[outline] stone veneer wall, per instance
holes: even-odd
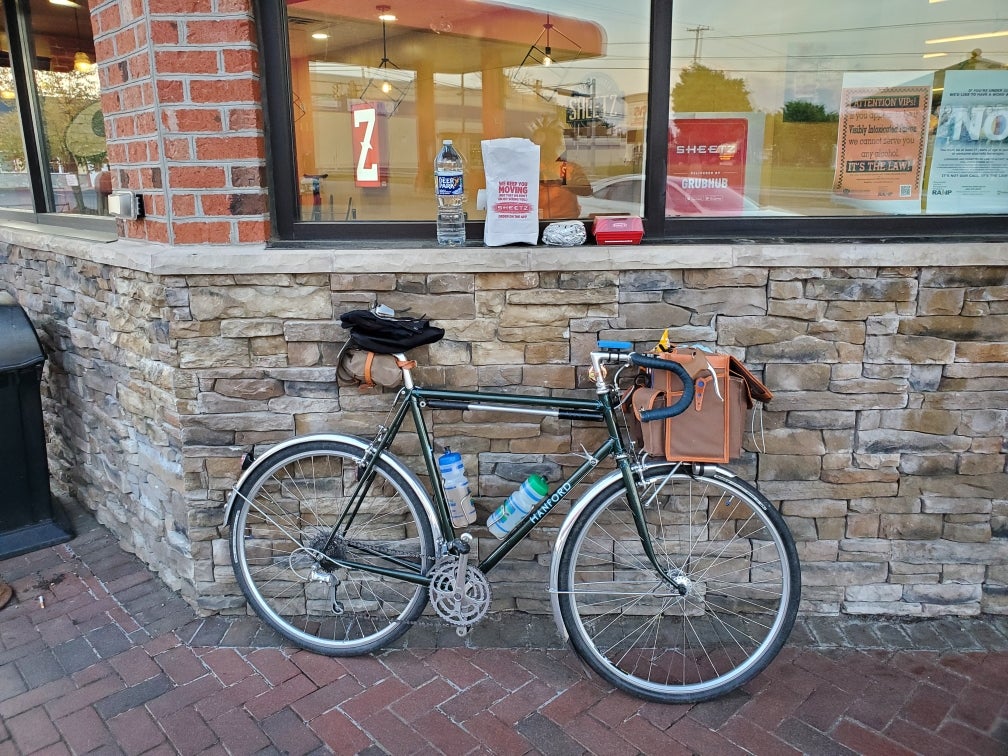
[[[220,516],[243,449],[305,432],[339,429],[363,434],[384,416],[389,397],[334,386],[334,360],[342,337],[338,313],[376,302],[429,315],[449,332],[445,340],[417,352],[423,381],[498,390],[521,386],[567,394],[583,383],[585,356],[597,337],[620,336],[647,347],[669,326],[673,341],[715,344],[762,373],[776,395],[763,414],[766,453],[748,453],[734,468],[779,503],[799,543],[804,573],[803,611],[911,615],[1008,613],[1008,496],[1005,437],[1008,408],[1008,266],[852,266],[847,262],[811,267],[753,263],[749,248],[735,249],[732,268],[717,248],[644,248],[619,265],[564,266],[524,250],[494,251],[494,264],[475,262],[486,250],[467,250],[469,264],[451,260],[380,272],[388,258],[408,259],[408,253],[259,252],[230,262],[190,263],[192,274],[177,272],[196,258],[185,251],[173,264],[122,243],[78,248],[68,242],[27,243],[9,235],[0,238],[0,284],[14,293],[39,328],[50,357],[43,384],[55,492],[84,504],[191,602],[206,611],[241,611]],[[464,424],[460,413],[437,412],[437,437],[463,453],[477,478],[483,516],[532,469],[555,474],[595,432],[584,424],[508,416]],[[563,515],[557,512],[492,575],[496,608],[545,611],[550,539]],[[893,254],[887,246],[847,250],[858,261]],[[680,269],[663,269],[660,258],[692,259]],[[801,259],[801,247],[786,247],[780,256]],[[991,258],[1003,259],[1003,247],[994,244]]]

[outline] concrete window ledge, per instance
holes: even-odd
[[[161,275],[265,274],[270,273],[480,273],[571,270],[723,269],[736,267],[901,266],[993,266],[1008,264],[1008,242],[828,243],[757,244],[653,244],[608,247],[589,245],[576,248],[534,247],[487,248],[476,244],[462,248],[390,244],[382,246],[322,249],[270,248],[264,245],[207,246],[161,246],[128,240],[106,243],[65,236],[47,228],[36,230],[0,223],[0,243],[62,253],[76,258]]]

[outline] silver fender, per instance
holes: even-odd
[[[560,612],[558,579],[560,568],[560,556],[574,524],[591,501],[609,486],[616,482],[622,485],[622,473],[618,469],[611,472],[592,485],[574,504],[560,527],[552,554],[549,584],[549,592],[554,620],[559,634],[565,643],[568,639],[568,634]],[[717,465],[703,464],[703,474],[707,475],[715,473],[728,478],[736,477],[734,473]],[[665,460],[650,462],[647,466],[670,465]]]
[[[273,457],[288,448],[301,443],[317,441],[337,442],[357,448],[363,453],[370,447],[370,441],[354,436],[341,434],[316,434],[296,437],[273,446],[248,467],[233,487],[224,511],[224,525],[229,522],[232,509],[238,498],[239,489],[246,479],[262,466],[270,464]],[[381,458],[403,477],[409,487],[421,502],[432,528],[435,543],[443,539],[438,518],[429,494],[415,473],[391,453],[385,452]]]

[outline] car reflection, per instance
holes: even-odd
[[[792,216],[796,213],[769,207],[762,207],[748,196],[740,195],[733,189],[724,187],[686,190],[682,186],[681,177],[668,177],[666,183],[665,216]],[[591,195],[579,198],[583,216],[618,214],[643,215],[643,176],[636,174],[625,174],[598,180],[592,184],[593,190]]]

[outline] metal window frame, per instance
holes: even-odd
[[[844,241],[1002,241],[1008,239],[1008,213],[947,216],[923,215],[748,217],[665,217],[665,200],[668,147],[669,97],[655,94],[670,92],[673,0],[651,0],[649,75],[644,204],[645,239],[650,242],[697,243],[726,242],[762,242],[766,243]],[[267,167],[271,187],[272,241],[273,245],[310,246],[323,242],[328,246],[357,245],[361,242],[429,242],[435,238],[435,221],[300,221],[293,123],[290,58],[286,6],[283,0],[253,0],[258,23],[268,156]],[[467,236],[471,239],[483,238],[482,221],[467,222]]]
[[[56,212],[55,203],[43,117],[41,99],[35,84],[33,61],[34,55],[30,8],[28,0],[7,0],[3,5],[4,19],[10,46],[10,61],[15,87],[22,140],[33,203],[33,211],[0,208],[0,220],[36,223],[59,229],[67,229],[71,236],[75,230],[99,238],[116,232],[115,220],[110,217],[61,213]]]

